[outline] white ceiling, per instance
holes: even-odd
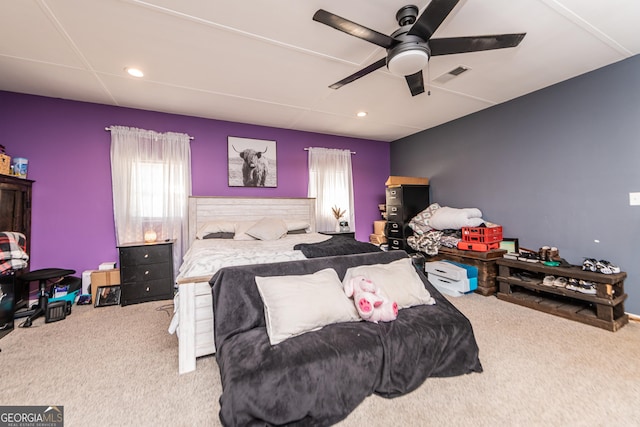
[[[257,1],[207,0],[1,0],[0,5],[0,90],[239,122],[385,141],[392,141],[506,101],[640,53],[640,0],[462,0],[438,29],[433,38],[524,32],[528,33],[517,48],[432,57],[424,77],[433,79],[462,64],[471,70],[444,84],[432,82],[427,93],[412,97],[403,78],[391,75],[385,67],[335,91],[328,86],[385,56],[384,49],[311,20],[315,11],[321,8],[388,35],[396,29],[395,13],[409,0],[263,0]],[[140,80],[126,75],[124,67],[141,67],[146,75]],[[369,112],[364,120],[354,116],[360,109]],[[430,0],[413,1],[423,11]]]

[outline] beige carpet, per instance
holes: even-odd
[[[614,333],[542,313],[490,297],[473,294],[450,299],[472,322],[479,346],[484,372],[455,378],[429,379],[414,393],[390,400],[374,396],[367,398],[340,426],[543,426],[640,426],[640,324],[633,322]],[[74,306],[72,314],[63,321],[47,324],[38,319],[30,329],[18,328],[0,340],[0,405],[64,405],[66,426],[218,426],[220,380],[214,356],[198,359],[196,372],[179,376],[177,372],[177,338],[166,332],[170,319],[168,301],[121,307],[102,307]]]

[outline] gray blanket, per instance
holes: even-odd
[[[294,246],[294,250],[299,250],[304,254],[306,258],[311,258],[332,256],[356,254],[362,253],[381,252],[382,250],[377,246],[371,243],[358,241],[351,237],[336,235],[325,241],[317,243],[305,244],[298,244]]]
[[[322,426],[333,424],[343,419],[370,394],[375,393],[385,397],[394,397],[413,391],[429,377],[444,377],[482,371],[477,346],[470,322],[433,287],[420,272],[421,278],[438,303],[400,310],[397,320],[387,323],[352,322],[335,324],[287,340],[271,347],[266,330],[263,305],[255,283],[255,276],[270,276],[308,274],[330,267],[336,269],[341,280],[349,267],[366,264],[386,263],[408,256],[404,251],[393,251],[269,264],[222,268],[211,280],[215,322],[216,356],[220,371],[223,391],[220,401],[220,419],[225,426],[304,425]]]

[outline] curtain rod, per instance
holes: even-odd
[[[304,149],[305,151],[309,151],[310,147],[305,147]],[[353,155],[354,155],[357,153],[353,151],[349,152]]]
[[[105,131],[109,131],[110,133],[111,129],[109,127],[105,127]],[[194,140],[194,137],[193,136],[189,136],[189,137],[190,140]]]

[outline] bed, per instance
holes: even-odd
[[[221,377],[220,420],[224,426],[277,425],[331,425],[343,419],[372,392],[389,399],[413,391],[429,377],[449,377],[482,371],[476,342],[470,322],[430,284],[424,274],[416,270],[405,251],[393,251],[309,259],[289,262],[222,268],[211,279],[214,306],[216,355]],[[373,323],[343,316],[342,303],[353,306],[353,301],[345,297],[340,282],[362,273],[381,285],[386,281],[386,293],[412,282],[414,287],[406,292],[409,300],[401,293],[394,296],[401,307],[397,319],[386,323]],[[330,297],[316,296],[319,289],[335,292]],[[313,277],[328,274],[327,278],[316,287]],[[305,306],[302,313],[291,308]],[[310,314],[317,305],[317,314]]]
[[[222,267],[238,265],[294,261],[334,253],[348,253],[378,249],[373,245],[349,239],[340,239],[315,232],[315,198],[204,197],[189,197],[189,237],[190,247],[185,255],[176,280],[178,291],[174,299],[174,315],[168,332],[178,334],[179,352],[179,374],[196,370],[196,358],[215,353],[213,312],[209,280]],[[217,238],[204,239],[206,232],[202,230],[207,224],[232,223],[246,225],[269,219],[285,220],[288,228],[286,237],[270,240],[237,240],[223,234],[229,234],[229,230],[218,229]],[[236,231],[242,234],[246,227]]]

